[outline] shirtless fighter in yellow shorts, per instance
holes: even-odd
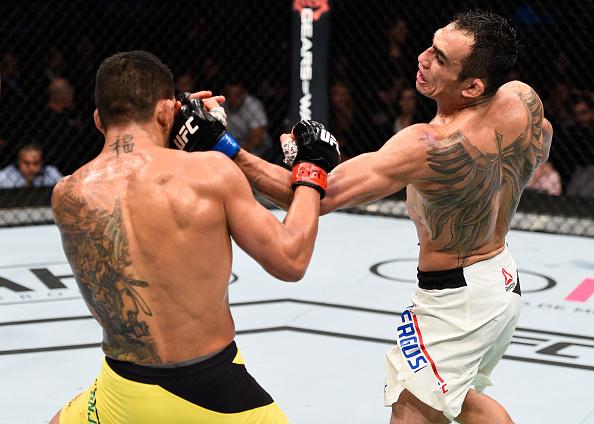
[[[287,418],[270,396],[247,371],[234,339],[234,325],[228,302],[228,286],[232,261],[231,238],[273,276],[286,281],[300,280],[309,264],[317,232],[320,198],[325,192],[325,176],[340,160],[334,138],[321,137],[320,129],[311,131],[305,122],[297,125],[294,134],[307,145],[294,175],[295,198],[282,223],[255,200],[245,176],[231,159],[240,147],[224,129],[224,118],[214,119],[207,109],[217,112],[223,99],[204,91],[184,100],[184,105],[175,99],[172,72],[153,54],[136,51],[117,54],[103,61],[97,72],[95,123],[106,139],[100,155],[55,186],[52,199],[53,214],[61,233],[63,246],[80,290],[92,314],[103,328],[104,359],[99,375],[87,390],[67,404],[52,420],[52,424],[94,423],[109,424],[140,423],[287,423]],[[190,152],[167,148],[170,138],[174,146],[188,150],[219,150]]]

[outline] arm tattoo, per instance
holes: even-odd
[[[75,197],[69,187],[63,196],[60,209],[55,211],[56,220],[59,224],[65,253],[72,268],[82,295],[90,309],[104,329],[103,350],[115,359],[145,363],[161,363],[148,324],[143,320],[143,316],[152,316],[151,310],[136,288],[148,288],[147,282],[131,278],[125,271],[126,267],[131,265],[128,249],[128,242],[122,219],[120,202],[118,197],[112,211],[100,209],[90,209],[84,199]]]
[[[502,135],[495,130],[495,143],[498,153],[483,153],[475,147],[463,133],[459,130],[450,135],[445,146],[435,147],[427,151],[427,160],[429,167],[438,174],[423,180],[433,183],[430,189],[418,189],[425,199],[425,214],[434,240],[441,236],[446,228],[451,236],[448,242],[440,251],[445,252],[456,252],[459,259],[459,266],[463,266],[475,247],[491,233],[498,209],[496,203],[503,188],[511,194],[502,199],[506,214],[506,224],[508,228],[519,202],[521,194],[542,156],[543,144],[542,130],[543,116],[542,105],[536,93],[531,90],[529,94],[518,94],[526,111],[527,124],[522,133],[509,145],[502,147]]]

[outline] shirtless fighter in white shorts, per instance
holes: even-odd
[[[552,127],[545,118],[541,100],[531,87],[519,81],[504,82],[515,63],[518,51],[516,34],[506,19],[488,12],[474,11],[457,15],[449,24],[435,32],[432,45],[418,56],[417,91],[437,101],[437,114],[430,123],[413,125],[397,133],[376,152],[360,155],[339,165],[328,177],[329,189],[321,204],[321,213],[375,201],[406,187],[408,212],[416,227],[420,244],[418,286],[412,297],[412,306],[403,313],[396,329],[397,346],[388,353],[385,404],[392,407],[392,423],[448,422],[454,419],[464,423],[508,423],[512,421],[502,405],[480,392],[490,383],[489,375],[509,344],[519,316],[520,290],[515,263],[504,241],[523,191],[536,167],[547,160],[552,137]],[[234,160],[257,189],[285,210],[291,203],[290,172],[267,163],[241,150]],[[291,134],[281,138],[288,145],[292,144]]]

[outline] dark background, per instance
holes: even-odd
[[[0,167],[13,163],[18,145],[33,141],[44,146],[46,158],[67,175],[95,156],[103,143],[92,122],[95,71],[101,60],[118,51],[143,49],[153,52],[169,65],[176,76],[186,73],[193,75],[195,89],[209,89],[220,93],[226,81],[238,80],[264,104],[269,121],[268,132],[274,140],[293,123],[286,121],[290,91],[292,42],[291,26],[292,0],[147,1],[5,1],[0,4],[0,71],[2,75],[2,96],[0,100]],[[347,126],[334,111],[328,124],[341,138],[347,157],[378,148],[394,133],[392,123],[398,112],[397,99],[403,88],[414,84],[418,54],[430,45],[433,32],[446,24],[456,12],[469,8],[487,8],[512,19],[520,34],[522,47],[516,69],[509,79],[519,79],[533,86],[545,103],[545,115],[556,127],[551,162],[561,177],[564,193],[576,169],[594,165],[594,128],[577,128],[572,119],[572,106],[578,98],[593,99],[593,1],[451,1],[417,0],[333,0],[330,14],[330,88],[342,83],[350,98]],[[59,123],[45,113],[49,83],[56,78],[64,78],[74,86],[75,103]],[[416,120],[422,122],[431,119],[435,107],[429,99],[417,98]],[[397,39],[389,31],[400,23],[405,29]],[[331,102],[331,111],[340,109]]]

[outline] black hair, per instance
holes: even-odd
[[[31,151],[39,151],[43,157],[43,150],[40,144],[39,144],[35,142],[27,142],[29,143],[24,143],[18,146],[17,153],[17,158],[20,159],[21,155],[26,152]]]
[[[489,94],[495,91],[504,83],[507,76],[515,65],[519,48],[519,43],[516,30],[507,19],[488,11],[480,10],[470,10],[455,15],[451,22],[455,28],[474,38],[471,52],[468,58],[464,61],[462,70],[459,76],[460,81],[470,77],[477,77],[485,80],[485,94]]]
[[[172,72],[161,60],[151,53],[139,50],[118,53],[104,60],[99,67],[96,75],[95,102],[102,123],[105,128],[113,124],[124,124],[129,122],[146,123],[151,119],[158,101],[162,99],[174,99],[174,84]]]

